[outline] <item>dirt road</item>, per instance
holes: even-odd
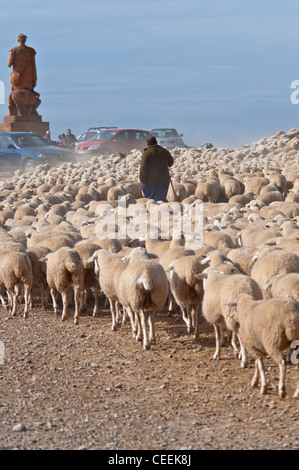
[[[81,315],[80,324],[75,326],[71,317],[63,323],[51,310],[43,311],[38,304],[25,321],[21,309],[15,319],[2,309],[0,319],[0,338],[4,346],[4,359],[0,369],[0,449],[52,450],[56,449],[155,450],[244,449],[299,449],[298,420],[299,415],[298,402],[291,397],[296,387],[297,367],[292,365],[287,368],[287,396],[283,401],[277,395],[278,369],[271,360],[266,360],[266,372],[269,383],[269,395],[261,396],[258,389],[250,389],[250,383],[253,372],[253,363],[243,371],[230,346],[223,348],[221,361],[211,361],[214,350],[214,330],[202,319],[200,341],[196,343],[186,335],[186,329],[179,315],[168,318],[165,313],[157,316],[157,344],[149,351],[143,351],[141,344],[132,339],[130,324],[124,324],[120,331],[112,332],[110,312],[103,308],[98,317],[94,318],[89,314]]]

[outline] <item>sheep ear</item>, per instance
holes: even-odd
[[[200,263],[202,265],[206,264],[210,262],[210,258],[208,257],[204,258]]]
[[[234,264],[232,260],[225,256],[224,255],[224,260],[229,263]]]
[[[156,254],[152,253],[147,253],[148,258],[151,259],[157,259],[158,257]]]
[[[94,270],[95,274],[98,274],[100,270],[97,258],[95,258],[94,263]]]
[[[258,257],[256,254],[251,260],[251,265],[252,265],[257,261]]]
[[[47,255],[46,257],[40,258],[39,261],[42,262],[47,262],[48,260]]]
[[[87,259],[87,263],[93,263],[96,258],[96,255],[94,254],[89,258]]]
[[[207,279],[207,272],[201,272],[203,273],[199,273],[195,275],[195,276],[197,280]]]
[[[226,306],[228,306],[230,308],[237,307],[237,302],[229,302],[231,303],[227,303]]]
[[[178,260],[177,258],[176,260],[172,261],[169,265],[165,270],[167,272],[169,272],[173,270],[174,268],[174,266]]]
[[[265,285],[264,285],[262,289],[265,290],[266,290],[272,286],[272,281],[269,282]]]

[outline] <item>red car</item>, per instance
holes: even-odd
[[[143,151],[147,146],[147,138],[151,135],[149,131],[136,129],[120,129],[112,128],[110,129],[106,129],[95,135],[89,140],[78,144],[75,150],[76,154],[88,154],[93,155],[100,154],[123,153],[127,153],[134,149],[137,149]]]

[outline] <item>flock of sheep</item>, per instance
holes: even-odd
[[[286,363],[291,357],[293,341],[299,340],[299,177],[299,145],[296,129],[287,132],[279,131],[273,136],[236,149],[198,148],[171,149],[176,162],[171,170],[173,186],[169,188],[168,203],[158,203],[144,198],[138,178],[141,153],[137,150],[127,154],[93,157],[85,163],[65,163],[55,168],[42,164],[24,174],[20,170],[0,184],[0,294],[2,306],[15,316],[20,303],[24,303],[24,315],[26,319],[39,294],[44,309],[50,308],[50,301],[56,314],[62,309],[62,320],[67,319],[69,310],[74,311],[74,323],[78,324],[80,312],[86,310],[92,301],[94,317],[99,314],[99,299],[102,295],[110,308],[113,330],[119,329],[126,320],[130,321],[133,337],[147,349],[156,341],[154,313],[168,310],[168,316],[180,311],[188,333],[200,338],[200,314],[214,327],[216,345],[214,359],[219,359],[226,333],[242,368],[247,366],[249,354],[256,360],[252,386],[257,386],[260,376],[262,393],[266,393],[267,387],[262,357],[269,356],[279,365],[279,396],[285,397],[285,381]],[[201,246],[194,249],[187,244],[184,236],[153,239],[148,232],[144,238],[97,237],[97,225],[103,218],[103,208],[108,202],[118,216],[119,202],[126,207],[139,203],[143,203],[148,211],[171,205],[175,200],[182,212],[199,204],[203,207],[203,233]],[[170,230],[174,222],[170,213]],[[294,396],[299,396],[299,383]]]

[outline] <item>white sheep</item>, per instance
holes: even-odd
[[[156,343],[155,332],[155,315],[157,311],[163,310],[168,296],[168,280],[164,269],[155,259],[148,259],[153,256],[140,247],[133,249],[129,255],[122,261],[128,261],[128,265],[119,277],[119,299],[124,308],[127,308],[134,313],[137,324],[137,334],[136,339],[139,340],[141,331],[143,336],[143,349],[150,349],[150,345]],[[146,318],[149,325],[149,332],[147,331]]]
[[[202,305],[202,313],[207,322],[213,324],[215,332],[216,347],[213,359],[220,359],[220,348],[222,341],[222,333],[224,328],[226,328],[234,333],[232,337],[232,344],[237,358],[239,353],[235,341],[235,335],[238,335],[236,321],[233,309],[228,306],[231,302],[235,301],[241,293],[247,293],[251,295],[256,299],[262,299],[262,293],[258,284],[250,277],[243,274],[224,274],[219,270],[212,268],[206,268],[203,272],[198,274],[197,277],[204,280],[204,293]],[[247,363],[245,352],[240,341],[241,355],[242,360],[241,367],[245,367]]]
[[[74,300],[75,306],[74,323],[79,324],[79,302],[81,291],[82,293],[84,279],[83,270],[83,263],[80,256],[76,250],[66,247],[62,247],[53,253],[49,253],[46,257],[40,260],[47,262],[47,282],[50,288],[50,293],[52,298],[54,310],[56,314],[59,314],[59,309],[56,297],[57,291],[61,294],[63,303],[62,320],[68,319],[68,293],[70,288],[72,288],[74,292]]]
[[[98,283],[104,295],[108,298],[110,306],[110,310],[112,318],[112,331],[116,331],[120,323],[120,304],[118,288],[119,280],[121,274],[127,266],[128,262],[122,259],[124,254],[112,253],[104,249],[99,249],[86,261],[93,264],[95,273],[98,275]]]
[[[264,250],[259,257],[258,253],[253,259],[254,263],[251,273],[251,277],[255,279],[263,290],[264,297],[269,296],[269,283],[274,276],[294,272],[299,273],[299,256],[293,253],[291,253],[285,250],[276,249],[274,250]]]
[[[31,302],[31,292],[33,283],[32,272],[32,267],[30,259],[25,252],[11,251],[9,252],[0,252],[0,293],[2,304],[6,307],[3,297],[3,292],[6,288],[11,307],[11,313],[14,317],[17,312],[17,303],[18,291],[16,288],[20,285],[22,285],[24,289],[24,299],[25,303],[24,312],[24,318],[27,318]]]
[[[238,268],[234,265],[233,261],[222,253],[216,250],[209,253],[208,254],[201,262],[202,266],[203,265],[209,264],[209,266],[222,272],[225,274],[240,274],[240,272]]]
[[[166,270],[170,273],[169,278],[170,291],[173,296],[175,301],[180,308],[182,313],[182,317],[187,327],[188,334],[194,334],[195,339],[198,339],[199,333],[199,317],[201,309],[201,305],[203,294],[203,282],[196,277],[197,274],[203,271],[202,259],[202,255],[190,255],[176,260],[171,263]]]
[[[263,357],[269,356],[278,364],[280,373],[278,390],[280,398],[284,398],[286,394],[285,383],[286,364],[284,353],[291,345],[293,341],[299,340],[299,304],[292,299],[284,298],[276,298],[257,301],[253,299],[250,295],[245,294],[240,296],[237,303],[230,304],[236,306],[236,319],[239,324],[238,333],[242,343],[248,353],[255,358],[255,370],[251,385],[253,387],[257,386],[259,375],[261,379],[261,385],[260,392],[264,395],[267,391],[267,386],[264,369],[263,361]],[[293,396],[298,398],[299,392],[299,383]]]

